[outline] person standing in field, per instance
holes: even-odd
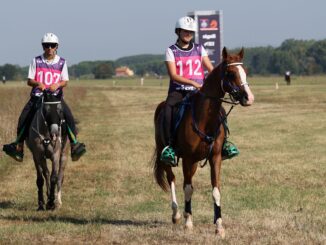
[[[160,160],[173,167],[177,165],[174,147],[174,140],[171,132],[173,120],[172,120],[174,108],[191,91],[198,90],[202,87],[205,78],[204,73],[205,68],[209,73],[214,69],[206,51],[202,45],[193,42],[194,34],[198,28],[193,18],[186,16],[181,18],[176,22],[175,31],[177,38],[177,42],[166,49],[165,61],[170,80],[169,88],[164,111],[164,124],[165,146],[161,153]],[[223,148],[226,149],[224,151],[223,159],[227,159],[239,154],[239,153],[235,145],[225,139]]]
[[[61,99],[63,110],[64,118],[66,122],[68,134],[71,146],[71,157],[73,161],[77,161],[86,151],[86,145],[77,141],[77,132],[74,118],[68,106],[63,99],[63,88],[67,86],[69,80],[67,64],[66,60],[58,55],[57,56],[57,51],[59,44],[59,39],[54,33],[46,33],[42,39],[43,54],[34,58],[29,67],[27,84],[32,87],[29,100],[23,109],[18,121],[17,132],[17,137],[14,142],[3,146],[3,151],[8,155],[17,161],[23,161],[24,151],[24,141],[28,134],[29,128],[38,106],[41,102],[41,96],[45,90],[49,91],[58,98]]]

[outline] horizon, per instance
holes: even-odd
[[[146,55],[160,55],[164,56],[164,53],[160,54],[142,53],[144,54],[136,54],[123,56],[113,60],[109,59],[104,59],[88,60],[84,60],[77,62],[79,63],[72,64],[68,64],[68,68],[69,67],[85,62],[102,62],[110,61],[115,62],[120,59],[132,57],[134,57]],[[244,47],[243,46],[244,50],[245,50],[249,48],[265,48],[269,47],[276,48],[280,47],[283,42],[291,39],[285,39],[280,45],[276,46],[269,45],[263,46]],[[326,38],[322,39],[318,39],[320,40],[312,39],[306,39],[308,40],[302,39],[294,39],[293,40],[298,41],[312,41],[316,42],[326,40]],[[21,66],[22,65],[16,64],[7,63],[0,65],[1,66],[3,66],[8,64],[11,65],[19,66],[21,68],[25,68],[29,66],[29,64]],[[243,48],[241,47],[237,47],[228,49],[229,50],[235,50]]]

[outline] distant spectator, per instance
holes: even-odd
[[[284,76],[285,82],[286,80],[287,85],[290,85],[291,81],[291,72],[290,71],[286,71]]]
[[[6,77],[4,76],[2,76],[2,81],[4,85],[6,82]]]

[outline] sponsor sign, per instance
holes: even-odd
[[[208,53],[210,59],[211,59],[213,66],[217,66],[220,62],[221,50],[221,29],[220,16],[217,14],[213,14],[211,15],[197,15],[195,16],[197,21],[198,27],[198,39],[197,39],[200,44],[202,44]]]

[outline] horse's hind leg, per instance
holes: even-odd
[[[192,215],[192,211],[191,198],[193,193],[192,178],[195,173],[197,169],[197,163],[192,163],[191,160],[183,159],[183,166],[184,182],[183,189],[184,187],[185,204],[184,213],[185,223],[185,227],[186,229],[191,230],[193,227]]]
[[[172,171],[172,168],[170,167],[166,167],[167,179],[170,186],[171,192],[171,197],[172,201],[171,205],[172,211],[172,221],[175,225],[176,224],[180,223],[181,217],[181,216],[178,209],[178,205],[176,197],[175,182],[175,176]]]

